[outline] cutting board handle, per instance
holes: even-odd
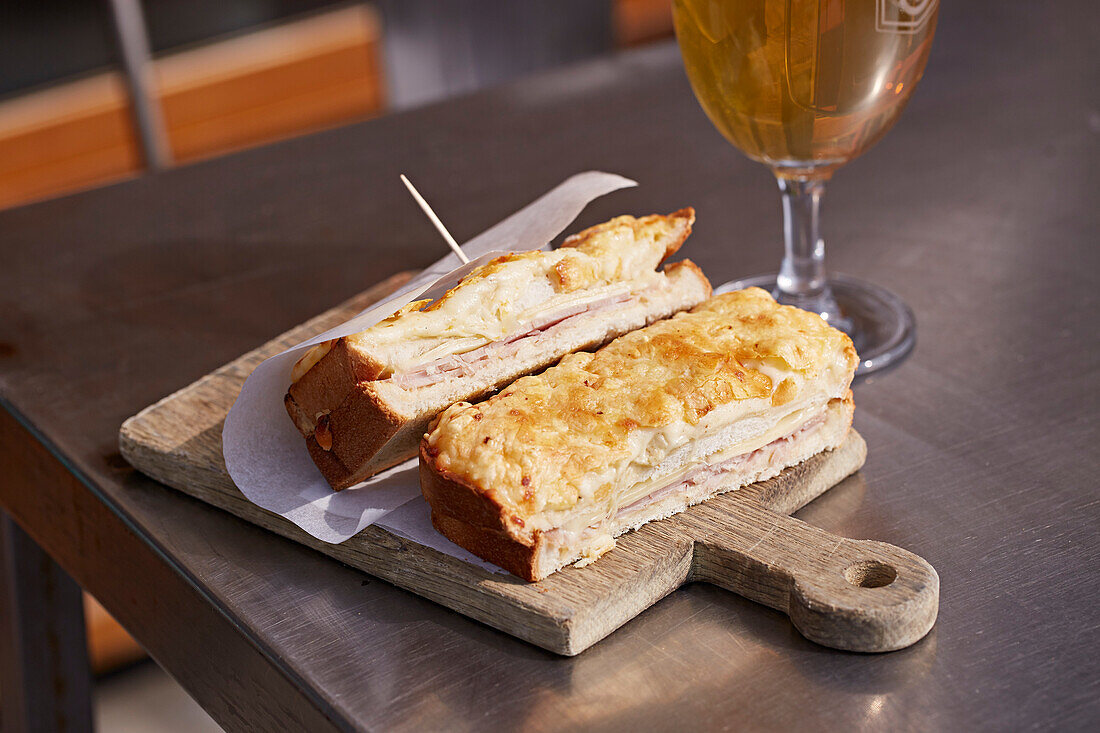
[[[939,578],[934,568],[924,559],[904,549],[882,542],[842,538],[789,516],[771,511],[751,501],[744,501],[733,514],[722,512],[698,512],[697,539],[692,579],[712,583],[788,614],[795,627],[808,639],[828,647],[863,652],[883,652],[904,648],[924,637],[934,624],[938,611]]]

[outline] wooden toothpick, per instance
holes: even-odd
[[[468,258],[423,197],[419,193],[407,177],[403,173],[400,177],[412,196],[460,260],[465,264],[469,262]]]

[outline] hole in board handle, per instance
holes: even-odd
[[[865,588],[877,588],[889,585],[896,579],[898,574],[895,568],[887,564],[877,561],[863,561],[851,564],[844,569],[843,573],[846,580],[852,585]]]

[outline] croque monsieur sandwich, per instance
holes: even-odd
[[[677,251],[691,231],[695,213],[690,207],[665,216],[622,216],[569,237],[558,250],[525,252],[502,256],[474,270],[436,301],[416,301],[363,332],[314,346],[295,366],[284,405],[305,439],[310,455],[334,490],[345,489],[384,469],[415,456],[418,442],[438,412],[460,400],[475,400],[578,349],[593,348],[617,336],[700,303],[710,295],[710,285],[698,267],[686,260],[657,270],[661,262]]]
[[[715,297],[685,313],[624,335],[594,353],[574,353],[539,375],[524,377],[481,404],[457,403],[445,411],[420,446],[421,486],[436,528],[455,543],[529,581],[539,580],[575,561],[591,561],[615,545],[615,537],[652,520],[668,517],[719,493],[762,480],[843,442],[854,414],[850,385],[858,359],[850,339],[814,314],[778,304],[763,290],[754,288]]]

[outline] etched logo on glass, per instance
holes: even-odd
[[[937,4],[937,0],[876,0],[877,4],[876,21],[876,31],[883,32],[905,34],[913,34],[919,31],[931,16]]]

